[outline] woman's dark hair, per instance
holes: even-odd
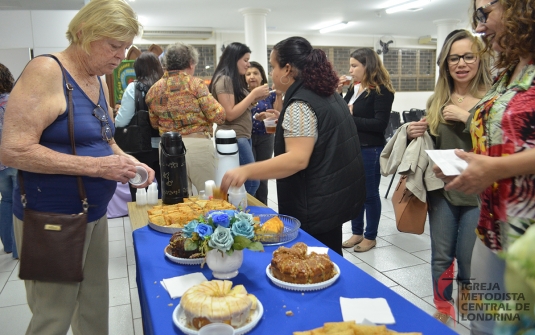
[[[210,92],[213,94],[213,84],[222,76],[229,76],[233,88],[235,101],[235,105],[245,98],[246,84],[244,76],[239,73],[237,66],[238,61],[246,54],[251,52],[250,48],[244,44],[237,42],[233,42],[226,47],[221,56],[218,64],[216,68],[209,87]]]
[[[268,81],[265,71],[263,67],[260,63],[254,61],[250,61],[250,68],[255,68],[260,72],[262,79],[262,83],[259,85],[263,85],[269,82]]]
[[[364,75],[362,80],[362,84],[365,88],[376,90],[380,95],[380,85],[384,85],[389,92],[395,93],[389,74],[378,55],[373,49],[367,48],[360,48],[351,53],[350,57],[356,60],[365,67]]]
[[[309,89],[320,96],[329,96],[335,93],[338,86],[339,81],[338,77],[326,55],[322,50],[312,48],[311,44],[305,39],[301,37],[291,37],[277,43],[272,50],[276,52],[276,60],[279,66],[283,68],[287,64],[291,65],[295,71],[293,75],[295,80],[301,79],[305,88]]]
[[[13,76],[7,67],[0,63],[0,94],[9,93],[12,91],[14,84],[14,80]]]
[[[146,51],[141,53],[139,57],[135,60],[134,64],[134,68],[136,75],[138,81],[149,86],[151,86],[163,76],[163,69],[160,62],[154,53]]]
[[[182,43],[177,43],[168,46],[165,53],[165,61],[166,69],[170,71],[175,70],[183,70],[190,67],[192,63],[196,65],[198,62],[199,57],[198,52],[195,47]]]

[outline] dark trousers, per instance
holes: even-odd
[[[324,244],[332,250],[342,256],[343,256],[342,249],[342,225],[334,229],[324,233],[316,234],[310,234],[316,239]]]
[[[155,171],[155,177],[157,181],[158,187],[158,198],[161,199],[161,177],[159,161],[159,148],[153,148],[150,152],[135,154],[131,155],[151,168]],[[136,196],[137,188],[132,187],[129,183],[131,196],[134,203],[136,200]]]
[[[267,160],[273,157],[274,143],[274,134],[252,134],[252,149],[255,161],[256,162]],[[260,180],[260,184],[256,192],[255,197],[267,206],[268,190],[268,180]]]

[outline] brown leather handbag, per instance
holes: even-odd
[[[18,176],[22,204],[24,208],[23,221],[23,235],[21,249],[19,278],[26,280],[32,280],[58,282],[81,282],[83,278],[83,253],[87,224],[88,203],[82,178],[78,176],[78,185],[79,195],[82,202],[82,212],[78,214],[62,214],[36,211],[25,207],[27,203],[22,174],[19,169]],[[58,62],[62,70],[68,94],[68,128],[73,154],[76,155],[73,126],[74,120],[72,96],[73,87],[67,80],[64,68],[56,57],[49,55]]]
[[[427,202],[420,201],[406,186],[407,175],[401,176],[397,186],[392,196],[392,201],[394,209],[397,229],[402,232],[417,234],[423,234],[428,208]]]

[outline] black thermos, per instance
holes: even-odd
[[[161,135],[160,150],[161,184],[162,194],[162,200],[163,204],[169,204],[184,203],[183,199],[188,197],[188,184],[186,164],[186,158],[185,160],[186,150],[181,135],[177,132],[167,132]]]

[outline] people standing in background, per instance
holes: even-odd
[[[190,195],[193,186],[199,191],[204,189],[206,180],[214,180],[216,167],[214,146],[211,137],[214,123],[221,124],[225,121],[225,111],[221,105],[210,93],[203,80],[194,76],[195,69],[199,58],[198,52],[193,46],[181,43],[176,43],[168,46],[164,55],[166,70],[162,78],[153,85],[147,94],[146,101],[149,108],[150,121],[152,126],[159,131],[160,135],[166,132],[177,132],[181,134],[186,150],[186,166],[188,177],[188,186]]]
[[[471,120],[470,111],[485,94],[491,84],[489,57],[483,51],[484,47],[481,41],[466,30],[460,29],[452,32],[447,36],[438,58],[439,76],[434,93],[427,102],[426,117],[418,122],[411,122],[407,128],[407,139],[412,140],[429,131],[435,143],[435,150],[460,149],[471,152],[472,142],[470,134],[464,130],[470,127]],[[456,191],[447,191],[441,189],[427,192],[431,243],[431,263],[434,299],[437,311],[433,316],[445,324],[450,316],[454,317],[453,296],[454,261],[456,258],[458,268],[456,279],[459,284],[459,297],[469,293],[465,288],[470,284],[471,274],[470,270],[472,254],[476,237],[475,231],[479,214],[477,196],[464,194]],[[458,307],[464,304],[457,299]]]
[[[127,127],[137,110],[142,110],[149,111],[145,99],[146,94],[152,85],[161,78],[163,74],[163,70],[160,62],[154,53],[146,51],[141,53],[134,63],[134,68],[136,75],[136,80],[128,85],[123,94],[121,101],[121,105],[115,120],[115,127]],[[158,186],[158,195],[161,199],[161,181],[159,159],[159,146],[160,138],[158,130],[151,128],[152,132],[151,142],[152,150],[149,152],[138,153],[132,154],[135,158],[151,167],[154,171]],[[133,202],[136,202],[136,189],[130,183],[129,186]]]
[[[342,255],[342,226],[345,222],[358,214],[364,201],[364,171],[356,127],[352,121],[346,104],[336,92],[338,78],[326,56],[322,50],[313,48],[307,40],[301,37],[291,37],[276,44],[270,56],[270,63],[273,69],[272,78],[277,88],[285,94],[284,104],[277,125],[274,148],[275,158],[247,165],[228,171],[222,179],[221,188],[224,193],[231,186],[241,186],[247,179],[277,179],[277,188],[279,213],[296,217],[301,223],[301,228],[335,252]]]
[[[282,107],[282,92],[273,90],[266,99],[259,101],[257,105],[251,109],[253,127],[251,136],[253,156],[256,162],[267,160],[273,157],[274,139],[274,134],[268,134],[262,120],[255,118],[262,113],[272,113],[273,117]],[[247,70],[245,76],[248,90],[250,91],[260,86],[267,84],[267,78],[264,69],[260,63],[251,61],[250,66]],[[268,195],[268,180],[261,180],[255,196],[258,200],[267,205]]]
[[[27,203],[25,207],[37,211],[70,214],[83,212],[76,175],[81,177],[87,196],[88,214],[83,257],[83,282],[54,282],[31,280],[24,281],[29,308],[33,313],[26,334],[67,334],[71,326],[73,334],[108,334],[109,328],[108,231],[107,206],[115,191],[118,182],[126,183],[136,175],[136,165],[145,168],[148,173],[148,181],[138,187],[146,187],[154,178],[154,170],[119,149],[113,138],[114,127],[106,82],[101,80],[101,76],[112,73],[125,57],[125,53],[141,29],[133,9],[123,0],[91,0],[70,21],[67,32],[69,46],[63,51],[44,57],[37,57],[30,61],[11,92],[5,115],[0,154],[2,163],[22,171]],[[23,206],[20,191],[16,185],[13,195],[14,226],[19,256],[23,244]],[[74,134],[77,155],[73,155],[68,133],[68,96],[66,81],[72,86],[73,117]]]
[[[476,233],[477,237],[472,256],[471,271],[473,294],[490,293],[499,297],[506,293],[504,279],[506,264],[498,253],[507,253],[509,247],[535,223],[535,141],[533,129],[535,125],[535,34],[534,0],[474,0],[472,27],[481,35],[487,49],[492,49],[496,55],[494,66],[498,69],[502,69],[491,88],[474,108],[470,129],[474,151],[470,153],[456,150],[456,155],[467,162],[467,166],[459,176],[446,176],[435,166],[435,173],[446,182],[445,190],[454,190],[469,194],[479,194],[481,205],[479,220]],[[529,309],[524,309],[531,315],[531,319],[510,320],[509,327],[501,330],[494,329],[496,318],[492,317],[503,301],[482,300],[490,309],[474,313],[471,323],[471,334],[515,334],[533,332],[533,301],[521,301],[529,304]],[[476,290],[484,283],[493,285],[493,291]],[[533,258],[520,260],[532,271]],[[525,329],[531,322],[531,332]],[[518,291],[510,293],[523,293]]]
[[[235,42],[228,45],[223,52],[216,68],[209,87],[210,91],[223,107],[226,113],[226,118],[224,124],[218,125],[217,130],[222,129],[226,130],[231,129],[235,131],[238,144],[239,156],[239,161],[240,165],[246,165],[254,162],[251,137],[252,131],[252,121],[251,110],[257,102],[268,97],[269,91],[267,84],[258,87],[249,92],[246,89],[245,75],[248,68],[251,51],[247,46],[241,43]],[[259,186],[259,180],[252,179],[245,182],[245,189],[250,194],[254,196]]]
[[[365,171],[366,187],[366,201],[359,215],[351,220],[353,235],[347,240],[343,242],[343,248],[349,248],[354,247],[355,252],[366,252],[375,246],[381,212],[381,202],[379,192],[379,186],[381,177],[379,158],[386,142],[384,134],[390,120],[390,114],[394,98],[394,91],[389,74],[376,52],[368,48],[362,48],[351,52],[349,73],[353,76],[353,81],[361,83],[355,86],[351,85],[344,99],[348,105],[358,132]],[[344,83],[346,76],[342,76],[339,81],[339,90]],[[364,215],[366,215],[366,229],[364,233]]]
[[[13,259],[18,259],[18,252],[17,252],[13,226],[13,189],[17,182],[16,180],[17,170],[4,165],[0,161],[0,193],[2,197],[0,204],[0,239],[4,247],[5,253],[12,253]],[[7,67],[0,63],[0,138],[2,133],[4,122],[4,118],[5,110],[9,96],[14,84],[14,79],[11,73]]]

